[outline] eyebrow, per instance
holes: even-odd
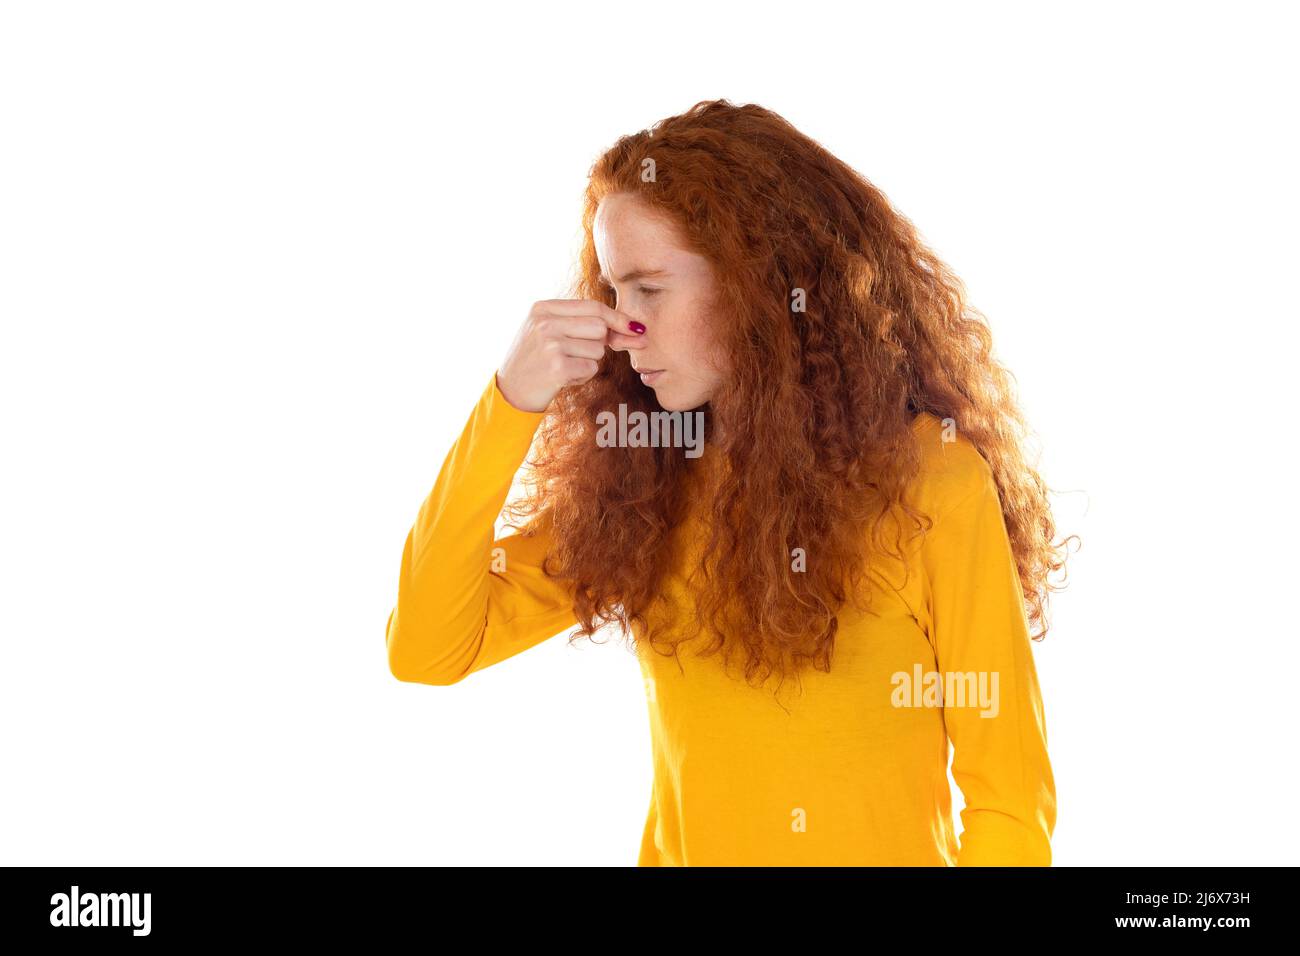
[[[629,272],[620,277],[618,281],[624,283],[638,279],[655,276],[663,276],[669,274],[667,270],[663,269],[637,269]],[[602,271],[599,276],[603,281],[609,282]]]

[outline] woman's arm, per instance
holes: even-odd
[[[445,686],[529,648],[576,623],[572,608],[572,590],[561,582],[545,577],[540,567],[551,539],[544,525],[536,535],[495,538],[495,524],[544,413],[519,410],[507,402],[494,375],[449,454],[406,539],[401,564],[397,602],[387,621],[386,640],[390,672],[401,681]]]
[[[991,469],[972,445],[952,445],[952,457],[961,461],[960,500],[937,520],[923,546],[931,636],[945,692],[944,721],[954,748],[953,775],[965,798],[958,866],[1049,866],[1051,861],[1050,839],[1056,822],[1056,793],[1046,745],[1046,727],[1023,600],[1023,593]],[[967,698],[963,707],[949,695],[949,675],[967,680],[966,687],[985,688],[986,700]]]

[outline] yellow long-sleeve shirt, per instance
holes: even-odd
[[[912,500],[936,522],[903,562],[877,555],[873,575],[890,586],[874,594],[873,614],[846,607],[841,613],[831,672],[806,670],[799,690],[779,696],[723,672],[719,655],[696,658],[684,645],[677,661],[637,641],[646,688],[655,775],[638,866],[898,865],[1048,866],[1056,812],[1055,786],[1046,748],[1046,728],[1018,576],[991,469],[967,438],[944,441],[939,420],[922,413],[914,425],[925,463]],[[549,535],[495,537],[495,523],[544,414],[516,410],[502,395],[493,375],[452,449],[405,542],[396,604],[387,620],[386,639],[390,671],[401,680],[446,686],[573,627],[572,590],[541,573]],[[682,569],[666,583],[664,613],[687,613],[686,573],[702,535],[694,518],[678,528]],[[953,775],[966,800],[960,849],[953,829],[948,775],[949,739],[953,745]]]

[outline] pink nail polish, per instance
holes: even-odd
[[[639,335],[644,333],[646,330],[645,326],[639,322],[635,321],[629,321],[629,328],[635,333]]]

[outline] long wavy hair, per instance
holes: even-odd
[[[903,557],[897,525],[884,517],[902,512],[921,529],[931,524],[905,497],[922,464],[912,421],[920,411],[954,421],[992,467],[1000,499],[1035,640],[1047,635],[1048,574],[1064,567],[1044,484],[1021,448],[1026,428],[1007,373],[992,356],[991,336],[983,315],[968,305],[963,285],[876,187],[776,113],[756,105],[710,100],[620,140],[594,162],[585,194],[584,239],[569,295],[615,305],[613,290],[602,281],[592,233],[598,203],[610,193],[631,193],[674,224],[692,249],[712,263],[718,290],[710,331],[729,362],[728,382],[701,410],[711,442],[706,451],[724,463],[703,504],[709,533],[693,573],[695,624],[652,612],[672,565],[671,532],[693,506],[682,489],[689,464],[680,447],[601,447],[596,415],[625,404],[628,411],[663,412],[621,352],[607,350],[593,378],[560,391],[538,430],[523,498],[506,507],[510,525],[526,535],[546,529],[553,541],[544,569],[574,587],[575,641],[617,621],[625,635],[638,624],[654,649],[676,656],[679,644],[707,631],[714,637],[699,653],[741,658],[746,682],[761,684],[775,673],[783,680],[808,665],[829,672],[841,608],[850,597],[869,608],[872,549]],[[816,546],[802,573],[791,573],[792,548]],[[804,311],[792,310],[792,293],[804,289]]]

